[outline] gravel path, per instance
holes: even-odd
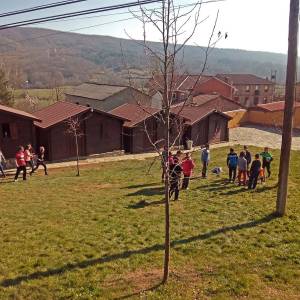
[[[277,149],[281,148],[281,129],[259,126],[250,125],[250,126],[241,127],[230,129],[230,144],[242,144],[263,147],[267,146],[271,148]],[[293,142],[292,146],[293,150],[300,150],[300,131],[296,130],[294,133]]]

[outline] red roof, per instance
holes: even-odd
[[[284,110],[285,105],[285,101],[277,101],[279,102],[275,102],[264,104],[259,104],[255,107],[251,108],[251,110],[261,110],[271,112],[277,111],[281,111]],[[300,107],[300,102],[295,102],[295,107]]]
[[[21,117],[30,119],[34,120],[39,121],[39,118],[35,116],[32,114],[16,109],[7,106],[1,105],[0,106],[0,111],[2,111],[19,116]]]
[[[105,115],[112,118],[116,118],[122,121],[127,121],[127,119],[118,116],[113,114],[95,109],[92,109],[89,107],[84,106],[72,103],[71,102],[59,101],[49,106],[34,113],[41,121],[40,123],[35,123],[36,126],[42,128],[47,128],[64,121],[72,117],[74,117],[82,113],[93,110],[93,112]]]
[[[85,112],[89,111],[90,109],[91,108],[75,104],[69,102],[59,101],[45,108],[35,112],[34,115],[42,121],[39,123],[35,122],[35,126],[42,128],[47,128],[64,121],[70,118],[78,115]]]
[[[217,113],[223,116],[228,119],[232,118],[225,114],[214,109],[208,109],[204,106],[176,106],[171,109],[172,113],[185,119],[188,121],[187,124],[192,125],[195,123],[200,121],[209,115],[213,113]]]
[[[168,88],[173,91],[187,91],[191,90],[204,83],[212,79],[219,81],[220,81],[224,84],[234,88],[234,87],[222,80],[214,76],[203,75],[199,74],[193,75],[186,74],[184,75],[173,75],[173,81],[171,76],[169,76],[170,84],[171,85],[172,83],[172,86]],[[151,78],[149,82],[150,89],[151,90],[153,95],[153,91],[161,91],[163,87],[162,86],[163,79],[162,76],[157,75],[152,78]]]
[[[126,127],[134,127],[140,123],[144,121],[150,117],[160,112],[160,109],[148,107],[144,107],[136,104],[132,104],[126,103],[110,111],[111,114],[121,117],[121,118],[129,120],[124,123],[125,128]]]
[[[193,100],[192,105],[196,106],[200,106],[205,104],[213,100],[217,99],[221,99],[232,103],[241,108],[243,108],[243,106],[236,101],[219,94],[200,94],[198,95],[193,97]]]
[[[273,82],[267,79],[262,78],[252,74],[217,74],[216,77],[221,79],[226,82],[235,85],[267,85],[274,84]]]

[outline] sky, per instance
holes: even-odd
[[[200,19],[207,19],[197,29],[194,36],[188,44],[207,45],[218,10],[219,14],[215,35],[220,31],[228,34],[228,38],[220,40],[216,46],[220,48],[231,48],[282,53],[287,53],[289,4],[289,0],[226,0],[215,3],[211,3],[203,4],[200,13]],[[109,13],[105,13],[86,16],[76,17],[76,19],[51,22],[37,25],[39,27],[65,31],[72,31],[84,34],[89,34],[106,35],[124,38],[132,37],[136,39],[142,39],[142,27],[138,20],[135,19],[127,20],[132,17],[131,13],[124,9]],[[9,17],[4,17],[0,18],[1,25],[13,22],[29,19],[94,8],[134,1],[132,0],[87,0],[87,1],[62,7],[56,8]],[[3,1],[0,1],[0,9],[1,13],[56,2],[59,0],[17,0]],[[147,35],[147,40],[160,41],[159,35],[155,32],[154,28],[149,28]],[[197,0],[174,0],[176,6],[188,5],[197,2]],[[185,29],[188,33],[193,28],[193,22],[189,22]],[[149,8],[156,7],[160,4],[152,4]]]

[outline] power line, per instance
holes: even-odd
[[[55,32],[43,35],[16,41],[17,42],[24,42],[41,38],[46,38],[46,37],[58,35],[70,32],[74,32],[86,29],[98,27],[125,21],[136,19],[136,17],[129,17],[131,18],[126,18],[113,21],[106,22],[104,23],[96,24],[89,26],[82,27],[70,30],[64,31]],[[202,4],[206,4],[220,2],[224,2],[228,0],[210,0],[208,1],[202,1],[201,5]],[[182,8],[196,5],[198,2],[194,3],[190,3],[182,6],[177,6],[174,8]],[[121,12],[123,13],[119,13],[107,14],[107,16],[112,15],[127,14],[132,12]],[[20,56],[20,54],[16,55],[7,55],[2,53],[1,56],[11,57],[15,57]],[[73,20],[80,19],[84,19],[82,18],[75,18],[71,20]],[[132,11],[135,12],[140,12],[138,11]],[[101,16],[100,14],[98,17]]]
[[[64,0],[66,1],[61,1],[47,4],[33,7],[29,8],[23,9],[7,12],[0,14],[0,17],[6,17],[15,15],[22,14],[35,11],[47,9],[61,6],[73,4],[81,2],[89,1],[87,0]]]
[[[119,12],[117,13],[101,14],[94,16],[83,17],[79,18],[63,19],[59,20],[47,21],[47,23],[52,23],[69,22],[75,20],[82,20],[93,19],[101,17],[105,17],[119,15],[125,15],[134,13],[138,13],[141,11],[139,10],[131,10],[133,11]],[[177,9],[180,8],[185,8],[197,5],[197,4],[201,5],[200,4],[199,2],[193,2],[195,3],[191,3],[182,5],[177,5],[173,8]],[[208,1],[202,1],[201,4],[210,4],[220,2],[224,2],[228,0],[210,0]],[[154,11],[157,10],[155,9],[157,8],[150,9]]]
[[[101,12],[116,10],[124,8],[128,8],[132,7],[160,2],[163,0],[141,0],[143,1],[138,1],[132,2],[116,5],[103,7],[92,9],[74,12],[72,13],[68,13],[47,17],[39,18],[23,21],[6,24],[0,26],[0,30],[2,30],[10,28],[14,28],[22,26],[42,23],[47,22],[50,20],[56,20],[68,18],[76,16],[78,16],[96,13]]]

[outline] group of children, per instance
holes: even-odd
[[[23,180],[27,180],[27,168],[30,168],[30,173],[29,171],[30,176],[41,166],[43,166],[45,174],[46,175],[48,175],[47,167],[44,160],[45,156],[45,148],[42,146],[39,147],[39,150],[37,155],[34,154],[34,152],[33,148],[31,144],[29,144],[24,147],[23,146],[19,146],[17,152],[15,156],[16,171],[14,179],[14,181],[17,181],[20,174],[22,171]],[[0,148],[0,171],[3,177],[5,177],[4,169],[3,165],[6,161],[4,155]]]
[[[237,178],[239,186],[243,185],[248,187],[248,189],[255,189],[259,179],[263,182],[266,180],[266,171],[267,173],[267,177],[271,177],[271,163],[274,159],[266,146],[263,152],[255,154],[253,161],[252,156],[247,146],[245,146],[238,156],[232,147],[228,153],[226,163],[228,168],[229,180],[230,183],[235,183]],[[191,153],[186,153],[183,159],[181,159],[183,154],[180,150],[173,156],[171,152],[167,153],[166,149],[162,152],[163,164],[168,164],[168,168],[163,165],[162,180],[165,181],[165,171],[167,168],[169,172],[170,184],[170,197],[174,196],[174,200],[178,200],[179,196],[181,177],[183,173],[181,189],[184,190],[188,189],[193,170],[195,167],[195,163],[191,157]],[[207,178],[208,169],[210,161],[210,151],[208,143],[201,151],[201,157],[202,169],[201,174],[202,178]],[[222,171],[222,167],[216,167],[211,171],[219,176]]]
[[[244,150],[240,152],[239,157],[232,147],[227,157],[227,164],[229,172],[229,181],[234,183],[237,176],[238,180],[238,184],[246,186],[248,184],[248,189],[255,189],[257,185],[259,178],[263,183],[266,179],[266,171],[268,172],[267,177],[271,177],[271,163],[273,160],[273,158],[269,151],[267,146],[262,153],[256,153],[253,162],[252,160],[252,156],[249,151],[247,146],[244,146]],[[238,175],[236,174],[238,170]]]

